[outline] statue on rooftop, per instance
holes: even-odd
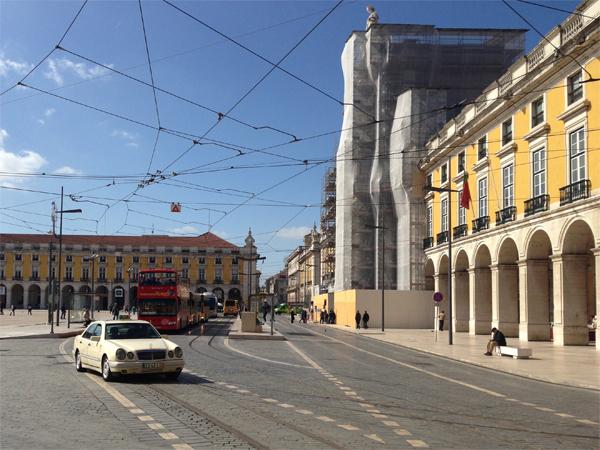
[[[366,30],[370,30],[368,29],[373,25],[378,23],[379,21],[379,16],[375,9],[373,5],[368,5],[367,8],[369,15],[367,19],[366,26]]]

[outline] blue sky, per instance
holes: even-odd
[[[0,173],[42,173],[60,176],[0,176],[0,232],[40,233],[50,229],[50,204],[62,187],[75,197],[66,199],[65,208],[81,207],[83,215],[65,221],[65,233],[176,234],[195,235],[209,230],[235,243],[241,243],[249,227],[255,232],[260,253],[268,257],[261,269],[268,276],[281,268],[286,254],[301,242],[301,236],[318,220],[322,178],[328,164],[304,166],[303,162],[332,158],[339,138],[336,134],[279,147],[268,154],[252,151],[291,141],[290,134],[300,138],[341,128],[341,105],[275,69],[230,115],[249,125],[276,128],[257,130],[223,118],[206,137],[219,142],[196,145],[174,163],[193,141],[153,129],[157,127],[200,136],[217,123],[217,114],[157,92],[158,118],[152,89],[90,62],[95,61],[150,84],[150,75],[138,1],[89,1],[60,45],[66,50],[56,50],[24,81],[29,87],[16,87],[0,97]],[[218,112],[226,111],[272,67],[161,1],[142,1],[142,9],[155,85]],[[336,3],[317,1],[176,1],[172,3],[268,59],[277,61]],[[56,45],[83,2],[65,1],[0,1],[0,93],[15,84]],[[343,99],[343,82],[339,57],[350,31],[364,29],[367,2],[345,1],[283,62],[282,67],[338,99]],[[439,27],[529,28],[500,1],[423,1],[373,1],[383,23],[433,24]],[[516,2],[510,3],[544,33],[563,20],[566,14]],[[56,97],[68,98],[140,122],[134,123]],[[160,169],[169,179],[157,179],[137,189],[149,170],[150,174]],[[571,11],[578,2],[560,1],[543,3]],[[541,39],[532,29],[527,36],[528,50]],[[184,211],[176,215],[168,210],[171,201],[181,202]]]

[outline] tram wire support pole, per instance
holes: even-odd
[[[375,225],[373,226],[367,225],[367,228],[378,230],[380,230],[381,235],[382,239],[381,252],[382,261],[381,266],[381,326],[381,331],[384,332],[385,328],[384,324],[385,320],[385,256],[385,232],[388,228],[383,224],[381,225]],[[384,222],[383,216],[381,221]]]
[[[58,281],[59,297],[56,320],[56,326],[59,326],[59,321],[62,304],[62,294],[60,290],[60,286],[62,263],[62,238],[63,218],[63,214],[78,213],[82,213],[82,209],[75,209],[65,210],[63,209],[64,203],[64,188],[65,187],[61,186],[61,203],[60,210],[55,212],[60,213],[59,236],[58,235],[59,243],[59,250],[58,273]],[[68,312],[70,315],[70,307]]]

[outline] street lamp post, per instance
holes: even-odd
[[[456,190],[449,188],[442,188],[430,186],[425,186],[424,190],[436,192],[443,192],[448,193],[448,229],[447,231],[448,253],[448,307],[449,319],[448,323],[449,339],[449,345],[453,345],[453,328],[452,285],[452,205],[452,194],[461,192],[460,190]],[[451,160],[449,157],[448,164],[448,180],[451,180]]]
[[[61,205],[60,210],[55,212],[60,214],[59,237],[59,251],[58,274],[58,281],[59,299],[56,317],[56,326],[59,326],[60,311],[62,306],[62,294],[60,290],[61,273],[62,265],[62,234],[63,218],[63,214],[68,213],[82,213],[82,209],[77,209],[63,210],[64,189],[61,185]],[[53,229],[54,227],[54,219],[53,221]]]
[[[388,228],[383,225],[376,225],[374,226],[367,226],[368,228],[380,230],[382,238],[381,253],[382,258],[381,271],[381,331],[384,332],[385,303],[385,240],[385,232]],[[384,221],[383,217],[381,221]]]

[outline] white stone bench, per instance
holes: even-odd
[[[521,359],[530,358],[532,355],[532,348],[525,348],[506,346],[500,346],[496,348],[499,355],[511,356],[515,359]]]

